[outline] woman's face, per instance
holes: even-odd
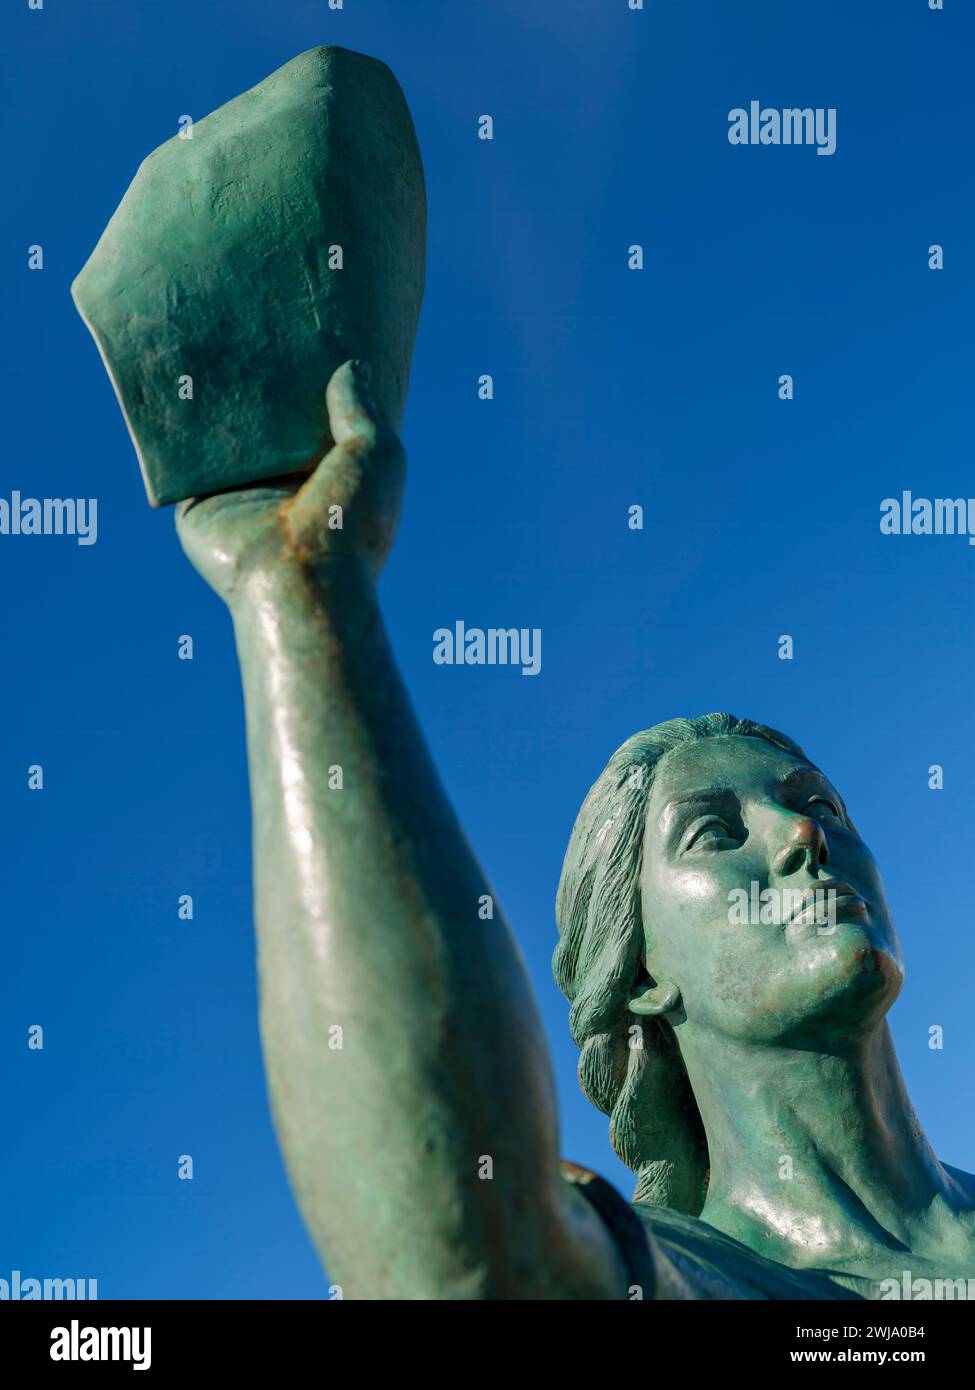
[[[874,857],[847,820],[841,799],[826,778],[799,759],[758,737],[709,737],[674,749],[658,763],[649,804],[641,882],[648,974],[679,988],[687,1021],[742,1040],[802,1045],[858,1033],[886,1012],[899,991],[903,978],[901,952]]]

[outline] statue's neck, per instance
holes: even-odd
[[[680,1027],[680,1047],[703,1119],[710,1151],[711,1179],[703,1219],[773,1258],[793,1265],[824,1268],[861,1259],[870,1264],[882,1250],[919,1250],[936,1243],[953,1211],[970,1204],[936,1158],[920,1128],[904,1086],[887,1024],[882,1021],[867,1035],[823,1051],[751,1045],[698,1032],[687,1021]]]

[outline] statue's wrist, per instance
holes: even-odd
[[[311,562],[288,552],[253,567],[241,576],[227,600],[235,623],[250,623],[263,612],[286,612],[290,620],[299,621],[303,614],[316,618],[334,608],[346,610],[351,602],[374,599],[374,583],[364,556],[351,552],[329,555]]]

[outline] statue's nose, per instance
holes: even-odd
[[[829,849],[822,826],[814,819],[807,817],[794,817],[785,842],[774,856],[773,867],[779,876],[786,877],[795,873],[803,866],[814,877],[819,866],[829,863]]]

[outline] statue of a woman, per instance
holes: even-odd
[[[900,1074],[885,1017],[902,984],[902,958],[877,869],[836,790],[788,737],[728,714],[671,721],[634,736],[618,750],[584,802],[568,850],[558,896],[557,980],[570,999],[584,1090],[610,1116],[613,1146],[638,1177],[632,1205],[594,1176],[559,1163],[554,1085],[539,1018],[517,949],[498,914],[485,922],[478,908],[490,891],[445,797],[388,649],[375,582],[394,534],[404,475],[403,451],[372,405],[359,370],[350,362],[336,372],[327,391],[333,447],[307,482],[232,492],[182,504],[177,521],[187,555],[231,608],[245,691],[253,813],[262,1036],[275,1122],[299,1204],[329,1273],[348,1298],[883,1298],[908,1279],[955,1280],[975,1276],[975,1177],[939,1163],[919,1127]],[[731,905],[757,893],[774,908],[743,924]],[[817,892],[830,898],[830,918],[800,905]]]

